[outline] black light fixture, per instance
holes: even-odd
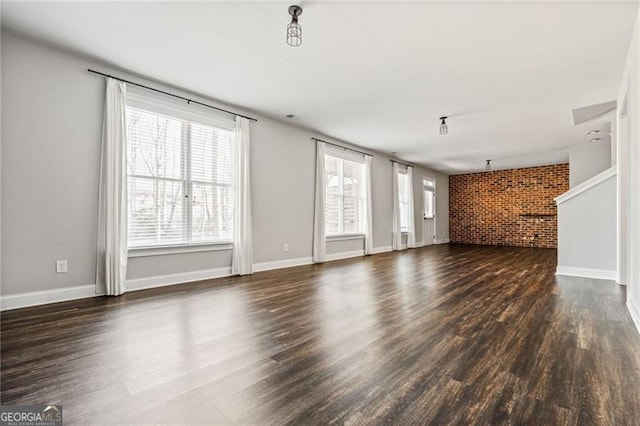
[[[302,28],[298,21],[298,17],[302,14],[302,7],[295,5],[291,5],[288,9],[289,14],[292,16],[291,23],[287,27],[287,43],[289,46],[296,47],[300,46],[302,43]]]
[[[491,171],[491,160],[486,160],[485,170],[487,171]]]
[[[446,123],[447,116],[443,116],[439,118],[441,121],[440,127],[439,130],[440,135],[444,135],[448,134],[448,127]]]

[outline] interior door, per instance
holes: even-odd
[[[432,181],[425,180],[424,183],[424,224],[423,222],[424,242],[425,246],[434,244],[436,236],[435,233],[435,189]]]

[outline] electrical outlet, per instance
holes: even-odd
[[[283,251],[285,252],[289,252],[288,251],[289,248],[288,243],[285,243],[283,247]]]
[[[67,273],[68,271],[68,269],[67,260],[57,260],[56,263],[56,273],[58,274],[63,273]]]

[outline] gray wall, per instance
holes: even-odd
[[[594,176],[611,167],[611,144],[608,142],[601,142],[599,143],[591,143],[574,147],[569,152],[570,182],[570,188],[573,188]]]
[[[86,72],[90,66],[140,81],[144,81],[102,64],[28,40],[14,34],[2,32],[2,151],[1,155],[2,223],[2,295],[94,284],[100,138],[105,79]],[[252,124],[252,173],[254,245],[254,262],[258,263],[311,257],[312,243],[315,149],[310,138],[319,134],[258,115],[259,122]],[[129,258],[128,278],[133,279],[230,266],[230,251],[203,252]],[[391,246],[391,164],[385,155],[375,155],[373,161],[374,248]],[[433,176],[437,182],[437,239],[448,239],[448,176],[422,168],[415,168],[416,241],[422,241],[422,176]],[[328,254],[362,249],[362,240],[328,242]],[[54,266],[55,259],[68,259],[69,273],[56,275]],[[289,245],[288,253],[282,249],[285,243]]]

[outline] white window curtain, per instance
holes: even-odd
[[[413,173],[413,169],[412,165],[407,167],[408,188],[407,201],[408,199],[407,208],[408,209],[407,218],[408,223],[407,226],[407,248],[416,248],[415,231],[414,208]]]
[[[236,163],[234,183],[235,187],[232,265],[232,275],[243,275],[252,274],[253,259],[252,250],[251,194],[250,187],[250,126],[248,118],[236,117],[235,139],[236,153]]]
[[[312,256],[313,262],[320,263],[325,261],[326,254],[325,227],[325,208],[326,198],[325,193],[326,189],[325,174],[325,157],[326,147],[324,142],[316,141],[316,168],[315,191],[314,229],[313,230],[313,243]]]
[[[397,162],[392,162],[392,207],[393,211],[392,218],[392,250],[402,250],[402,238],[401,227],[399,182],[398,175],[400,171],[400,166]]]
[[[127,183],[126,112],[126,84],[109,77],[106,81],[100,171],[97,264],[96,282],[100,290],[104,290],[107,295],[119,295],[125,292],[125,284],[127,264]]]
[[[364,227],[365,233],[364,250],[364,254],[367,255],[373,254],[373,220],[372,197],[372,157],[369,155],[365,155],[365,174],[366,196],[366,200],[364,216],[365,222]]]

